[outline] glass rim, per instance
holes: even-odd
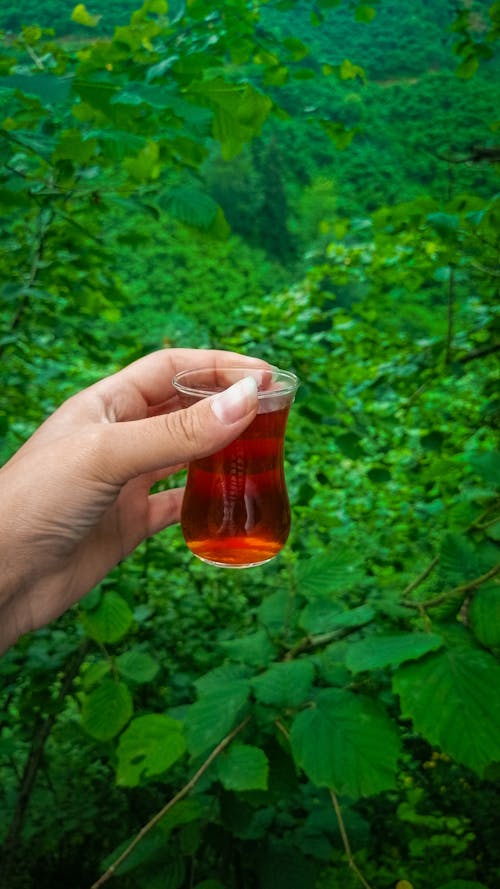
[[[202,387],[198,385],[189,385],[182,381],[191,375],[209,373],[222,374],[226,372],[241,372],[240,380],[251,375],[255,379],[256,374],[268,373],[272,374],[271,382],[281,382],[285,384],[276,390],[258,389],[257,394],[257,399],[272,398],[294,394],[300,384],[298,376],[293,372],[270,365],[266,367],[257,367],[253,365],[234,365],[221,367],[207,366],[179,371],[172,379],[172,383],[175,389],[181,394],[202,397],[210,397],[220,393],[222,389],[215,387]],[[235,383],[229,383],[227,389]]]

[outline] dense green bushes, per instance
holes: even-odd
[[[290,543],[277,561],[249,572],[217,572],[190,557],[175,527],[142,545],[75,609],[50,627],[26,637],[0,661],[4,710],[0,752],[4,886],[88,887],[127,850],[115,879],[125,888],[270,889],[388,888],[406,880],[416,889],[494,889],[500,874],[495,828],[500,747],[498,602],[499,476],[497,366],[499,201],[490,196],[493,169],[434,157],[444,147],[453,155],[486,138],[491,94],[484,79],[457,88],[450,75],[424,74],[414,86],[343,82],[340,73],[314,87],[311,108],[333,96],[356,112],[340,121],[365,128],[343,154],[333,153],[318,123],[325,110],[263,128],[272,104],[246,77],[249,47],[264,54],[252,9],[231,3],[222,27],[215,5],[200,1],[175,27],[175,58],[161,0],[151,0],[130,30],[77,52],[33,38],[32,55],[8,41],[2,54],[1,182],[1,322],[3,454],[8,457],[39,420],[70,392],[132,358],[160,345],[213,345],[246,350],[296,370],[302,381],[288,427],[286,466],[294,518]],[[450,107],[423,131],[422,108],[444,95]],[[215,197],[238,222],[245,239],[230,236]],[[276,67],[269,43],[262,72],[274,90]],[[130,844],[156,812],[161,814],[131,850]],[[283,100],[304,99],[305,80]],[[287,234],[294,249],[287,257],[278,236]],[[273,144],[280,160],[268,177]],[[237,151],[261,133],[261,142]]]

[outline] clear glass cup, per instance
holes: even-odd
[[[256,566],[268,562],[280,552],[289,536],[291,517],[284,471],[284,438],[288,416],[299,382],[294,373],[277,369],[256,369],[255,365],[182,371],[174,377],[173,383],[183,407],[188,407],[201,399],[215,395],[244,377],[253,376],[258,385],[258,413],[248,427],[232,444],[207,457],[189,463],[187,480],[181,515],[181,526],[188,548],[203,561],[220,567],[241,568]]]

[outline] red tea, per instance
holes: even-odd
[[[276,410],[258,414],[240,437],[229,446],[208,457],[190,463],[182,511],[181,523],[187,545],[199,558],[221,566],[244,567],[268,561],[280,551],[287,539],[290,528],[290,508],[286,488],[283,465],[283,442],[290,405]]]

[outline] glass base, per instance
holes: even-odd
[[[274,560],[278,554],[273,555],[263,560],[245,563],[241,564],[216,561],[199,555],[197,553],[193,553],[198,559],[205,563],[218,568],[239,569],[239,570],[264,565]]]
[[[284,541],[277,541],[255,536],[249,536],[245,537],[235,536],[186,541],[188,547],[193,554],[203,562],[219,567],[240,569],[254,567],[265,564],[276,557],[284,545]]]

